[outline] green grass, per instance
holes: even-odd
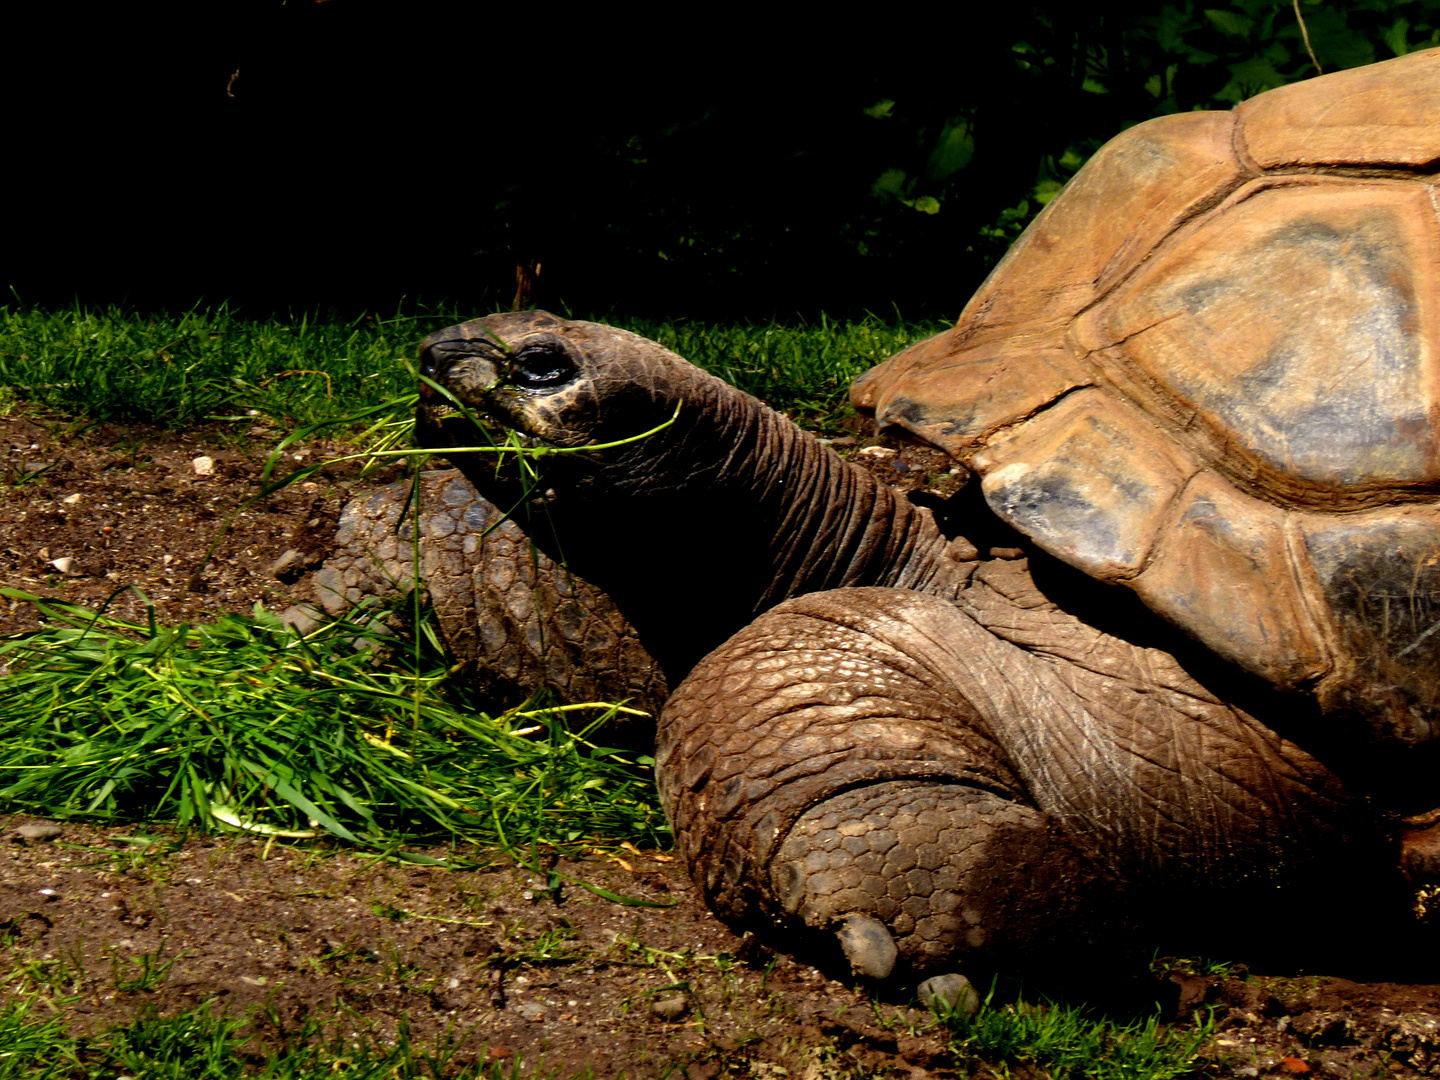
[[[995,1009],[988,1001],[972,1019],[957,1013],[940,1019],[950,1028],[952,1048],[959,1059],[984,1063],[1005,1073],[1019,1066],[1038,1069],[1053,1080],[1171,1080],[1194,1072],[1196,1056],[1202,1044],[1213,1034],[1211,1018],[1205,1018],[1193,1028],[1183,1030],[1161,1026],[1157,1017],[1121,1023],[1088,1009],[1062,1004],[1035,1005],[1023,1001]]]
[[[339,623],[301,640],[264,612],[199,626],[131,626],[50,602],[50,628],[0,644],[11,669],[0,698],[0,804],[53,817],[99,821],[168,820],[187,828],[237,828],[274,836],[320,832],[366,846],[464,841],[521,849],[598,838],[662,844],[666,830],[642,767],[566,724],[575,717],[550,709],[502,717],[484,716],[449,677],[432,631],[379,668],[352,644],[363,628]],[[0,307],[0,392],[21,407],[77,420],[142,421],[173,426],[266,416],[297,436],[329,423],[353,433],[368,450],[393,450],[408,442],[414,344],[426,333],[464,317],[452,311],[344,322],[314,318],[246,320],[223,308],[149,317],[130,312]],[[657,340],[819,430],[839,430],[848,382],[868,367],[939,327],[882,322],[836,323],[726,326],[609,320]]]
[[[191,829],[238,831],[279,838],[318,834],[413,859],[403,846],[463,841],[516,852],[600,841],[664,845],[669,839],[643,759],[604,746],[605,708],[577,710],[591,724],[571,727],[577,713],[543,708],[486,716],[455,682],[428,623],[377,664],[363,610],[302,639],[265,611],[194,626],[132,625],[61,603],[43,604],[46,629],[0,641],[11,671],[0,683],[0,805],[49,817],[102,822],[169,821]],[[405,441],[404,409],[378,409],[413,392],[413,344],[426,333],[464,317],[449,311],[389,320],[244,320],[222,309],[151,319],[129,313],[0,309],[0,400],[74,419],[151,422],[177,428],[222,417],[246,423],[259,413],[292,430],[330,422],[357,428],[356,414],[371,409],[372,449]],[[518,1063],[459,1066],[450,1047],[415,1048],[402,1033],[394,1045],[335,1043],[311,1027],[261,1051],[240,1034],[245,1022],[198,1009],[164,1019],[150,1014],[90,1038],[71,1038],[56,1020],[35,1020],[21,1003],[0,1012],[0,1080],[77,1080],[121,1075],[215,1080],[306,1077],[491,1080],[511,1076]],[[662,343],[818,431],[839,431],[847,384],[870,365],[942,327],[877,320],[836,324],[715,326],[606,319]],[[1210,1026],[1175,1032],[1152,1020],[1121,1023],[1070,1006],[1021,1004],[943,1019],[958,1058],[1000,1070],[1037,1069],[1056,1080],[1164,1080],[1189,1073]],[[121,973],[135,987],[165,972],[143,968]]]
[[[327,1036],[313,1023],[283,1038],[278,1045],[259,1047],[242,1033],[246,1021],[214,1015],[207,1005],[166,1018],[144,1012],[134,1020],[89,1038],[71,1038],[57,1019],[32,1019],[29,1006],[17,1002],[0,1013],[0,1080],[96,1080],[117,1075],[182,1080],[296,1080],[326,1077],[341,1080],[417,1080],[444,1077],[454,1080],[499,1080],[520,1075],[539,1076],[517,1060],[487,1064],[462,1064],[456,1061],[457,1044],[442,1042],[426,1048],[413,1045],[402,1025],[393,1043],[367,1039],[345,1042]],[[963,1064],[987,1066],[1005,1076],[1016,1070],[1060,1080],[1170,1080],[1196,1072],[1196,1051],[1214,1033],[1208,1020],[1184,1030],[1162,1028],[1155,1019],[1121,1024],[1065,1006],[1021,1005],[999,1009],[985,1007],[974,1019],[949,1018],[953,1050]]]
[[[537,844],[557,847],[599,839],[661,845],[668,839],[647,769],[651,759],[627,756],[600,743],[613,707],[571,706],[486,715],[451,675],[429,624],[380,664],[358,641],[375,639],[360,611],[302,638],[261,608],[251,617],[226,615],[207,625],[168,627],[131,625],[62,603],[30,599],[50,621],[46,629],[0,641],[0,657],[11,664],[0,695],[0,804],[48,817],[114,823],[142,820],[175,822],[183,828],[244,830],[259,835],[298,838],[326,835],[371,848],[450,842],[478,843],[520,852]]]
[[[658,323],[639,320],[606,320],[657,342],[783,412],[807,429],[833,434],[849,411],[847,393],[850,383],[862,373],[910,344],[943,330],[949,324],[888,321],[872,318],[857,322],[832,322],[823,318],[819,322],[805,325],[749,324],[727,326],[684,322]]]
[[[308,314],[289,319],[246,319],[222,307],[154,317],[117,309],[54,311],[10,305],[0,308],[0,403],[19,403],[66,417],[112,422],[144,422],[179,428],[217,419],[245,422],[260,414],[289,429],[338,419],[413,392],[415,344],[429,332],[484,312],[429,311],[419,315],[332,320]],[[817,430],[834,431],[846,411],[845,390],[855,375],[942,326],[870,319],[854,323],[709,325],[610,318],[603,320],[652,338]]]
[[[33,1019],[28,1004],[16,1003],[0,1011],[0,1080],[98,1080],[124,1076],[155,1080],[387,1080],[509,1080],[522,1074],[519,1060],[464,1064],[456,1061],[458,1045],[439,1042],[430,1048],[413,1045],[402,1023],[394,1043],[384,1044],[370,1039],[346,1042],[324,1037],[313,1023],[283,1039],[279,1046],[258,1048],[241,1032],[246,1022],[212,1014],[207,1005],[168,1018],[144,1012],[133,1021],[91,1037],[75,1038],[68,1035],[57,1019]],[[527,1077],[551,1077],[556,1073],[523,1069]]]

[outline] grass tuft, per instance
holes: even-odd
[[[68,604],[1,589],[2,595],[35,603],[51,625],[0,642],[0,661],[10,662],[0,712],[0,801],[48,817],[106,822],[161,820],[200,830],[232,829],[270,837],[302,838],[325,834],[370,847],[453,841],[496,845],[514,851],[537,844],[561,847],[597,837],[660,846],[667,836],[648,773],[649,758],[633,758],[595,741],[617,706],[537,708],[490,716],[476,707],[446,664],[432,627],[424,623],[413,644],[378,664],[372,647],[377,631],[362,609],[303,638],[258,606],[252,617],[225,615],[212,624],[166,628],[129,624]],[[574,730],[565,721],[578,711],[591,719]]]
[[[176,429],[215,420],[247,423],[261,415],[288,429],[335,421],[413,392],[415,344],[428,333],[482,313],[434,309],[416,315],[335,320],[307,314],[285,319],[247,319],[222,307],[193,309],[180,315],[145,315],[116,308],[52,310],[0,305],[0,408],[39,408],[62,415],[109,422],[146,422]],[[868,318],[859,322],[832,322],[822,317],[818,323],[718,325],[611,318],[602,320],[653,339],[813,429],[834,434],[847,411],[845,391],[854,377],[898,350],[944,327]]]
[[[1194,1072],[1198,1051],[1213,1033],[1213,1023],[1208,1018],[1192,1029],[1181,1030],[1161,1025],[1157,1017],[1123,1023],[1095,1014],[1087,1008],[1058,1004],[1031,1004],[1023,1001],[997,1008],[988,1001],[973,1018],[958,1012],[940,1016],[950,1029],[953,1049],[959,1058],[1000,1068],[1004,1074],[1017,1067],[1041,1071],[1052,1080],[1169,1080]]]
[[[289,319],[244,319],[224,307],[150,316],[114,308],[100,310],[77,307],[67,310],[0,307],[0,386],[21,401],[57,413],[99,421],[152,423],[177,429],[220,418],[250,421],[253,411],[288,426],[341,417],[361,406],[401,396],[414,387],[408,362],[420,337],[452,321],[449,313],[437,311],[427,316],[341,321],[302,315]]]
[[[838,434],[843,419],[850,414],[847,390],[856,377],[897,352],[946,328],[948,324],[886,321],[872,316],[857,322],[835,322],[822,317],[818,323],[717,325],[691,322],[660,322],[632,319],[603,320],[653,340],[779,410],[806,429],[824,434]]]
[[[513,1080],[523,1073],[519,1059],[485,1062],[483,1045],[468,1048],[483,1060],[460,1061],[458,1042],[439,1040],[429,1048],[414,1045],[402,1020],[394,1040],[384,1043],[371,1038],[345,1040],[326,1036],[314,1021],[285,1037],[279,1046],[258,1050],[244,1030],[246,1022],[215,1014],[208,1004],[174,1016],[160,1017],[153,1010],[141,1013],[135,1020],[89,1037],[71,1038],[56,1018],[33,1020],[25,1003],[15,1003],[0,1011],[0,1080],[96,1080],[115,1076],[172,1080],[439,1080]],[[558,1073],[525,1069],[523,1075],[546,1078]],[[587,1068],[575,1077],[591,1075]]]

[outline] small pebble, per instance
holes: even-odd
[[[902,460],[898,459],[891,462],[891,468],[898,473],[904,474],[911,471],[911,466]]]
[[[932,977],[919,984],[916,993],[922,1006],[968,1017],[975,1015],[981,1005],[978,993],[966,977],[957,973],[951,973]]]
[[[300,572],[304,570],[305,556],[301,551],[292,548],[287,550],[279,556],[271,566],[269,571],[272,576],[282,580],[290,580],[298,577]]]
[[[16,829],[16,833],[22,838],[32,840],[52,840],[62,835],[63,831],[62,827],[51,823],[33,823],[20,826]]]
[[[525,1019],[534,1022],[543,1021],[545,1018],[545,1007],[536,1002],[527,1002],[517,1006],[516,1010],[519,1015]]]
[[[215,466],[214,459],[208,456],[203,455],[195,458],[191,462],[193,471],[199,476],[208,476],[213,475]]]
[[[74,505],[82,501],[82,496],[80,493],[76,492],[62,499],[61,502],[67,505]]]
[[[70,574],[75,568],[75,560],[70,557],[61,557],[50,561],[50,564],[62,574]]]
[[[688,1009],[688,1000],[684,997],[679,995],[656,999],[652,1004],[652,1012],[666,1022],[674,1022],[684,1015]]]

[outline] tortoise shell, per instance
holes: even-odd
[[[1312,691],[1326,709],[1362,715],[1386,736],[1414,743],[1440,735],[1440,225],[1440,53],[1438,49],[1273,90],[1226,112],[1175,114],[1132,127],[1101,149],[1021,236],[965,309],[956,327],[900,353],[862,377],[851,391],[856,406],[948,451],[978,473],[990,507],[1044,550],[1102,580],[1126,584],[1151,608],[1218,653],[1280,688]]]

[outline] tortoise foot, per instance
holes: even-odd
[[[825,800],[802,814],[781,844],[769,871],[772,894],[779,909],[811,930],[835,933],[855,975],[884,979],[898,967],[918,973],[965,956],[1016,957],[1057,936],[1057,932],[1078,913],[1079,865],[1037,810],[972,786],[926,781],[891,781],[852,789]]]

